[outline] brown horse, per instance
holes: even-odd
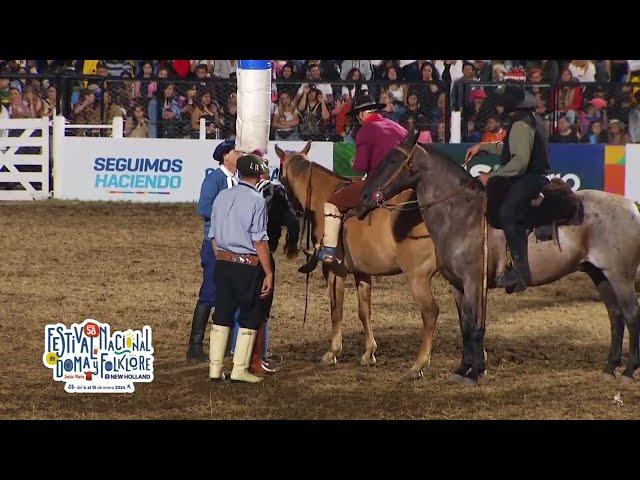
[[[361,365],[372,365],[376,362],[374,353],[377,347],[370,324],[371,304],[371,277],[381,275],[396,275],[402,272],[406,275],[412,295],[421,312],[423,323],[422,343],[416,359],[408,374],[417,377],[422,375],[422,369],[430,363],[432,342],[439,310],[431,291],[431,280],[437,269],[433,243],[418,211],[406,212],[378,209],[371,212],[362,221],[354,216],[345,219],[341,235],[341,249],[344,253],[345,268],[354,275],[358,296],[358,313],[364,328],[365,342],[365,351],[361,358]],[[285,152],[276,145],[275,149],[281,161],[281,179],[291,197],[296,199],[306,210],[306,214],[311,221],[313,242],[316,246],[323,235],[324,221],[323,205],[333,192],[350,181],[317,164],[309,161],[306,156],[312,146],[310,141],[301,152]],[[323,274],[328,283],[331,308],[332,330],[331,348],[322,358],[321,363],[331,365],[335,363],[342,348],[342,328],[345,273],[336,273],[323,266]],[[399,202],[416,199],[413,190],[400,193],[397,198]]]
[[[416,191],[423,218],[430,230],[435,246],[440,273],[453,285],[460,318],[463,343],[462,361],[454,376],[457,381],[474,384],[485,368],[485,358],[483,354],[484,320],[482,297],[483,291],[483,215],[484,187],[463,168],[434,148],[415,145],[417,135],[410,133],[402,143],[391,152],[377,172],[369,179],[363,193],[363,201],[369,209],[400,191],[411,188]],[[533,286],[547,284],[576,271],[585,271],[595,284],[608,311],[612,334],[609,355],[604,371],[605,378],[615,378],[615,369],[622,364],[622,346],[625,322],[629,333],[629,357],[622,375],[623,380],[632,381],[635,370],[640,366],[640,308],[634,292],[634,279],[640,260],[640,215],[633,202],[618,195],[592,190],[577,191],[584,207],[584,217],[581,224],[558,227],[559,246],[553,241],[536,243],[532,234],[529,238],[529,259]],[[487,280],[489,288],[495,287],[495,277],[504,270],[506,259],[505,237],[501,230],[488,228]]]

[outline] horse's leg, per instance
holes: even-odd
[[[623,381],[633,381],[633,376],[635,371],[640,365],[640,307],[635,295],[633,275],[615,275],[608,272],[604,272],[609,280],[618,300],[618,303],[626,324],[629,334],[629,355],[626,366],[622,374]],[[621,278],[626,276],[628,278]]]
[[[419,378],[423,376],[423,368],[430,365],[432,344],[439,312],[439,308],[432,293],[431,286],[431,281],[435,270],[424,277],[424,271],[416,272],[411,272],[411,275],[407,275],[413,298],[420,308],[423,322],[423,330],[422,341],[416,359],[409,372],[409,376],[413,378]]]
[[[336,275],[327,269],[323,269],[328,285],[328,290],[331,308],[332,333],[332,337],[330,350],[325,353],[321,360],[321,364],[326,365],[333,365],[337,363],[337,357],[340,353],[342,349],[342,333],[343,311],[344,289],[344,278]]]
[[[376,359],[374,354],[377,348],[377,345],[374,338],[371,326],[370,318],[371,314],[371,275],[359,273],[354,273],[354,277],[357,288],[358,298],[358,311],[359,317],[362,323],[365,337],[365,351],[361,358],[360,365],[376,365]]]
[[[611,284],[601,270],[591,264],[587,264],[584,269],[595,285],[607,309],[611,326],[611,343],[607,363],[604,369],[603,376],[607,379],[615,378],[615,369],[622,365],[622,347],[624,331],[624,317],[621,310],[615,293]]]
[[[481,287],[468,276],[464,281],[464,293],[460,294],[460,298],[456,297],[456,302],[459,306],[459,311],[461,315],[461,326],[463,341],[463,360],[461,365],[455,372],[455,379],[467,384],[476,384],[479,376],[485,371],[485,362],[484,339],[485,327],[479,323],[479,313],[477,306],[478,302],[478,294]],[[462,373],[464,369],[466,372]]]
[[[452,287],[459,319],[459,322],[463,345],[462,346],[463,353],[460,365],[454,372],[454,379],[459,381],[459,377],[464,377],[471,367],[472,361],[471,345],[469,341],[468,331],[465,329],[464,314],[461,306],[464,299],[464,295],[463,291],[459,290],[455,287]]]

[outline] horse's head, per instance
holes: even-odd
[[[299,155],[306,156],[310,150],[311,146],[310,140],[300,152],[292,151],[285,151],[280,148],[276,143],[275,150],[280,160],[280,179],[286,181],[287,177],[288,170],[290,165],[290,161],[294,156]]]
[[[386,200],[409,188],[414,188],[418,180],[416,161],[416,153],[418,133],[410,131],[402,142],[391,150],[373,175],[367,177],[366,183],[362,195],[363,205],[368,208],[374,208],[382,204]]]

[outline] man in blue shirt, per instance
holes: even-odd
[[[221,380],[225,378],[222,369],[224,357],[235,313],[239,309],[238,318],[240,325],[234,353],[231,380],[253,383],[261,382],[262,377],[254,375],[248,371],[258,330],[265,319],[264,301],[273,294],[273,276],[267,232],[267,204],[261,193],[257,191],[256,185],[265,169],[265,164],[258,155],[248,154],[240,157],[236,162],[241,181],[238,185],[219,194],[213,204],[209,237],[216,252],[217,261],[215,278],[218,294],[210,344],[210,368],[209,375],[212,380]]]
[[[198,213],[204,220],[204,238],[202,243],[200,255],[203,272],[203,278],[199,293],[199,298],[193,316],[187,359],[204,363],[208,362],[207,356],[203,351],[203,341],[209,316],[216,303],[216,294],[215,273],[216,259],[210,242],[207,237],[211,223],[210,217],[214,201],[220,192],[237,184],[236,163],[241,153],[235,150],[235,142],[231,139],[218,144],[212,157],[220,163],[220,167],[207,174],[202,184],[198,206]]]

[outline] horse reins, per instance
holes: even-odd
[[[389,210],[403,211],[425,210],[451,199],[464,191],[467,188],[463,186],[458,189],[442,197],[428,203],[424,205],[420,205],[418,200],[404,202],[393,204],[383,202],[377,205]],[[417,142],[408,152],[399,146],[393,147],[405,156],[402,166],[377,190],[381,191],[389,185],[401,174],[404,169],[408,170],[411,168],[417,145]],[[402,208],[408,205],[419,205],[416,208]]]
[[[307,214],[309,211],[311,202],[312,176],[313,162],[309,162],[308,177],[306,193],[306,199],[303,214],[303,230],[300,239],[301,243],[306,231],[306,244],[305,253],[308,262],[310,256],[308,252],[310,248],[311,240],[311,220]],[[308,308],[309,288],[310,272],[307,272],[305,282],[305,302],[303,320],[303,327],[306,322]]]

